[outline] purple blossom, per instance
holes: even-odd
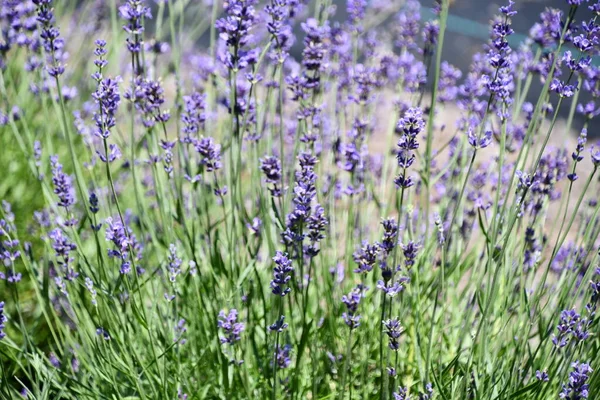
[[[52,181],[54,188],[54,192],[57,196],[59,200],[57,204],[61,207],[67,209],[75,204],[75,192],[72,183],[71,177],[63,172],[63,168],[58,159],[58,155],[50,156],[52,171]]]
[[[471,146],[475,149],[481,149],[487,147],[491,143],[492,139],[492,131],[486,131],[481,137],[477,137],[476,133],[471,129],[468,132],[468,141]]]
[[[40,36],[47,57],[46,66],[46,70],[51,77],[57,78],[64,73],[65,69],[62,63],[63,54],[64,40],[60,37],[60,33],[58,27],[54,26],[55,18],[53,13],[52,0],[32,0],[37,7],[37,20],[40,32]]]
[[[278,369],[283,369],[287,368],[291,364],[291,360],[290,355],[292,349],[292,345],[287,344],[283,346],[278,346],[275,351],[275,357]],[[272,359],[271,364],[274,363]]]
[[[127,0],[124,4],[119,7],[119,13],[121,18],[128,22],[122,27],[130,36],[127,40],[127,49],[134,54],[138,53],[142,50],[141,45],[142,40],[141,38],[144,32],[144,27],[143,23],[144,19],[151,19],[152,16],[150,8],[146,6],[144,0]]]
[[[201,139],[194,142],[194,146],[200,157],[200,164],[206,172],[212,172],[220,169],[222,165],[221,162],[221,146],[215,143],[213,138],[206,137]]]
[[[293,34],[292,28],[288,20],[291,17],[290,12],[290,8],[292,1],[288,0],[273,0],[272,3],[265,6],[265,12],[270,16],[270,20],[267,24],[267,30],[271,36],[271,40],[274,48],[271,58],[281,63],[286,59],[287,53],[290,49],[293,43],[295,38]]]
[[[111,163],[120,158],[121,158],[122,154],[120,148],[115,144],[112,143],[108,145],[108,154],[105,154],[103,151],[97,150],[96,153],[102,162],[107,163]]]
[[[261,165],[260,167],[262,172],[265,177],[265,182],[274,186],[268,188],[270,192],[273,197],[280,197],[282,194],[282,189],[280,185],[282,181],[282,174],[281,163],[279,159],[275,156],[265,156],[264,158],[260,159]]]
[[[241,334],[245,329],[245,324],[242,322],[238,322],[238,311],[235,309],[231,309],[228,313],[224,310],[220,311],[218,318],[217,326],[221,329],[224,335],[219,337],[221,344],[227,344],[232,345],[237,342],[241,339]]]
[[[416,242],[410,241],[405,245],[401,245],[404,257],[404,263],[407,270],[410,270],[415,263],[415,260],[420,247]]]
[[[170,118],[170,111],[161,109],[165,101],[164,94],[164,90],[160,81],[145,79],[138,77],[134,81],[133,87],[126,91],[124,97],[129,100],[134,102],[136,109],[140,111],[143,117],[142,122],[146,128],[151,128],[157,123],[166,123]]]
[[[95,192],[91,192],[89,196],[89,202],[90,206],[89,207],[90,211],[92,214],[96,214],[99,210],[99,200]]]
[[[101,74],[102,68],[99,68],[99,72],[93,76],[97,83],[96,91],[92,95],[98,107],[97,112],[94,113],[94,120],[96,127],[95,134],[99,137],[105,139],[110,136],[110,130],[115,126],[116,122],[115,115],[120,103],[120,95],[118,85],[120,79],[113,79],[109,78],[103,79]]]
[[[272,332],[278,332],[280,333],[287,329],[288,325],[285,321],[285,316],[282,315],[277,319],[275,323],[271,324],[268,329]]]
[[[371,245],[365,242],[360,249],[353,254],[353,260],[357,263],[358,267],[353,272],[360,273],[365,273],[370,272],[373,268],[374,264],[376,263],[379,252],[379,246],[376,244]]]
[[[181,272],[181,268],[182,260],[178,256],[177,252],[177,248],[175,244],[169,244],[169,251],[167,257],[167,263],[168,263],[167,267],[169,274],[169,282],[174,283],[177,277]]]
[[[397,244],[398,227],[396,222],[394,218],[389,218],[384,220],[380,223],[383,227],[383,238],[381,242],[380,247],[388,256]]]
[[[342,317],[346,325],[352,330],[356,329],[360,325],[360,321],[361,317],[358,313],[358,307],[363,296],[362,289],[361,287],[355,287],[349,294],[342,297],[342,301],[346,307],[346,312],[342,313]]]
[[[596,168],[600,167],[600,148],[596,149],[593,145],[590,149],[590,153],[591,159],[595,168]]]
[[[547,372],[545,370],[543,371],[537,370],[535,376],[536,374],[536,379],[542,382],[547,382],[549,381],[549,377]]]
[[[258,59],[258,49],[250,48],[249,47],[253,40],[252,29],[256,22],[256,18],[254,6],[257,0],[233,0],[227,2],[225,5],[226,16],[216,21],[215,27],[219,32],[220,39],[223,40],[228,47],[228,51],[221,55],[221,60],[228,69],[242,69],[255,63]]]
[[[194,93],[183,97],[184,103],[184,111],[181,116],[181,120],[184,126],[183,131],[186,135],[185,140],[190,141],[192,136],[197,136],[199,132],[203,129],[206,119],[206,96],[198,93]]]
[[[287,255],[278,250],[276,254],[273,258],[275,265],[273,273],[273,278],[271,281],[270,285],[273,295],[284,297],[291,291],[290,284],[291,276],[293,272],[292,261],[288,259]]]
[[[2,340],[6,335],[4,331],[6,326],[7,321],[8,323],[8,318],[6,314],[5,307],[5,302],[1,300],[0,305],[0,340]]]
[[[399,387],[397,391],[393,392],[393,399],[396,400],[410,400],[410,397],[406,388],[400,387]]]
[[[539,45],[544,48],[550,47],[558,42],[562,29],[562,17],[563,13],[559,9],[548,8],[540,14],[540,22],[534,24],[529,33],[530,37]]]
[[[577,361],[571,364],[573,370],[569,375],[569,379],[568,384],[562,384],[562,390],[559,395],[559,399],[578,400],[587,399],[589,394],[588,391],[589,386],[587,382],[589,378],[589,376],[593,371],[589,364],[583,363]]]
[[[565,347],[568,343],[571,337],[574,333],[577,326],[581,318],[581,316],[573,309],[569,310],[564,310],[561,312],[560,323],[556,326],[557,333],[552,336],[552,342],[556,347],[560,348]]]
[[[389,339],[389,348],[394,351],[398,351],[400,347],[399,340],[401,335],[404,330],[400,323],[398,319],[394,318],[395,319],[390,319],[382,321],[385,330],[384,330]]]
[[[52,246],[54,250],[58,265],[61,267],[64,277],[67,281],[71,281],[77,277],[78,273],[73,270],[71,266],[74,260],[71,254],[77,248],[64,233],[60,228],[54,228],[48,235],[52,242]]]
[[[138,261],[141,257],[141,245],[137,241],[135,236],[130,228],[123,225],[122,221],[118,217],[116,221],[111,217],[106,218],[106,228],[105,237],[107,241],[113,243],[113,248],[108,250],[109,257],[118,259],[121,263],[120,270],[120,274],[129,274],[131,271],[130,252],[133,251],[132,257],[136,258]],[[138,267],[138,273],[141,273],[142,269]]]
[[[306,35],[304,41],[304,48],[302,54],[302,65],[309,71],[318,72],[324,68],[329,50],[326,41],[329,35],[330,31],[329,25],[327,24],[320,26],[317,20],[310,17],[306,22],[302,23],[301,26]]]

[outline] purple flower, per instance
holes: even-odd
[[[271,39],[274,50],[271,56],[271,58],[281,63],[286,59],[287,53],[290,49],[295,39],[290,23],[288,21],[290,16],[290,6],[293,1],[287,0],[273,0],[272,3],[265,6],[265,12],[270,16],[270,20],[267,24],[267,30],[271,36]]]
[[[0,305],[0,340],[4,338],[6,335],[4,331],[5,327],[8,320],[5,310],[5,302],[1,300]]]
[[[478,138],[472,129],[469,129],[468,134],[468,141],[471,146],[475,149],[479,149],[487,147],[491,143],[492,137],[492,131],[486,131],[483,136]]]
[[[122,274],[128,274],[131,270],[130,255],[130,251],[133,251],[132,257],[133,255],[138,261],[141,257],[141,245],[137,241],[135,236],[129,227],[124,226],[120,219],[114,220],[111,216],[106,219],[106,227],[105,237],[107,241],[112,242],[113,248],[108,250],[109,257],[119,259],[121,263],[120,272]],[[142,271],[138,266],[138,274]]]
[[[191,95],[183,97],[184,103],[184,111],[181,116],[181,120],[184,124],[183,131],[187,136],[184,140],[190,140],[192,136],[196,136],[204,126],[206,119],[206,97],[198,93],[194,93]]]
[[[573,309],[569,310],[564,310],[561,312],[560,323],[556,326],[557,333],[552,336],[552,342],[556,347],[560,348],[564,347],[569,343],[570,337],[574,334],[576,327],[582,317]]]
[[[170,118],[170,112],[167,110],[161,110],[161,106],[164,105],[165,100],[164,95],[164,90],[160,82],[158,81],[137,77],[132,88],[125,92],[124,97],[129,100],[134,102],[136,109],[142,113],[143,117],[142,121],[145,127],[149,128],[153,127],[156,123],[166,123]]]
[[[276,254],[273,258],[275,265],[273,273],[273,278],[271,281],[270,286],[273,294],[283,297],[287,295],[291,290],[290,285],[290,281],[292,278],[291,274],[293,273],[292,261],[288,259],[287,255],[278,250]]]
[[[577,85],[571,85],[567,84],[556,78],[555,77],[549,87],[552,91],[556,92],[560,97],[564,97],[568,98],[573,96],[576,90],[578,90]]]
[[[396,222],[394,218],[384,219],[381,223],[383,227],[384,232],[382,241],[380,247],[388,256],[392,251],[397,243],[398,227]]]
[[[217,326],[221,329],[224,335],[219,337],[221,344],[227,344],[232,345],[237,342],[241,339],[241,334],[245,329],[245,324],[242,322],[238,322],[238,311],[235,309],[231,309],[228,313],[224,310],[220,311],[218,318]]]
[[[347,7],[348,19],[351,25],[356,29],[360,31],[362,30],[359,25],[365,17],[367,2],[366,0],[347,0]]]
[[[61,61],[63,58],[62,50],[64,46],[64,40],[60,36],[59,29],[53,25],[55,21],[52,4],[52,0],[32,0],[37,7],[37,20],[40,32],[40,36],[47,57],[46,66],[47,71],[50,76],[56,78],[63,74],[65,70],[64,66]]]
[[[310,243],[305,250],[305,254],[312,257],[316,256],[319,252],[317,245],[325,236],[324,232],[329,222],[325,214],[324,209],[320,204],[316,204],[311,215],[307,219],[308,236]]]
[[[274,186],[268,188],[270,192],[273,197],[280,197],[282,194],[282,189],[279,185],[282,180],[282,175],[281,162],[277,157],[273,156],[266,156],[260,160],[261,164],[261,169],[265,177],[265,182]]]
[[[68,208],[75,204],[75,192],[72,183],[71,177],[63,172],[63,168],[58,159],[58,155],[50,156],[52,171],[52,181],[54,188],[54,192],[57,196],[59,200],[57,204],[61,207]]]
[[[169,244],[169,251],[167,257],[167,261],[168,263],[167,268],[169,272],[169,279],[171,283],[175,282],[178,275],[180,274],[182,261],[177,254],[177,248],[175,244]]]
[[[404,329],[401,325],[398,319],[394,318],[395,319],[390,319],[382,321],[385,331],[385,332],[389,339],[389,348],[394,351],[398,351],[400,346],[399,345],[399,339]]]
[[[584,115],[587,119],[592,119],[597,116],[600,112],[600,108],[596,108],[596,105],[594,101],[589,101],[589,102],[584,105],[585,104],[578,104],[577,107],[577,112]]]
[[[304,48],[302,54],[302,65],[309,71],[319,71],[325,66],[329,49],[326,40],[328,38],[330,31],[329,25],[327,24],[320,26],[317,20],[313,18],[309,18],[306,22],[300,24],[306,35],[304,41]]]
[[[120,95],[118,85],[119,80],[109,78],[103,79],[99,73],[96,77],[97,83],[96,91],[92,95],[98,107],[97,112],[94,112],[94,120],[96,127],[95,134],[99,137],[105,139],[110,136],[110,130],[115,126],[116,122],[115,115],[120,103]]]
[[[379,246],[376,244],[371,245],[365,242],[360,249],[353,254],[353,260],[357,263],[358,267],[353,272],[360,273],[365,273],[370,272],[373,268],[374,264],[376,263],[379,252]]]
[[[132,53],[139,53],[141,50],[142,36],[144,32],[143,20],[146,18],[151,20],[152,16],[150,8],[146,6],[144,0],[127,0],[124,4],[119,7],[119,13],[121,18],[127,21],[123,28],[131,37],[127,39],[127,48]],[[141,71],[136,71],[137,73]]]
[[[64,274],[64,278],[68,281],[71,281],[77,277],[78,273],[73,270],[71,266],[73,259],[71,256],[72,251],[76,250],[76,245],[69,240],[69,239],[60,228],[54,228],[48,235],[52,242],[52,246],[54,250],[58,265],[60,266]]]
[[[596,168],[600,167],[600,148],[598,149],[594,148],[594,146],[592,146],[592,148],[590,150],[591,159],[595,168]]]
[[[547,382],[549,381],[549,377],[547,372],[545,370],[543,371],[537,370],[535,376],[536,374],[536,379],[537,379],[542,382]]]
[[[87,277],[86,277],[84,281],[84,284],[91,296],[91,301],[92,305],[96,306],[97,305],[97,301],[96,296],[97,298],[97,292],[94,287],[94,284],[91,278]]]
[[[381,290],[389,297],[393,298],[404,290],[404,284],[409,282],[409,278],[405,277],[400,277],[390,284],[389,280],[391,279],[391,272],[385,272],[389,270],[384,269],[384,279],[387,279],[388,282],[384,282],[382,279],[377,282],[377,288]]]
[[[111,339],[111,337],[107,330],[106,330],[102,327],[98,327],[96,330],[96,334],[106,341],[112,340]]]
[[[575,171],[577,164],[583,160],[583,151],[585,147],[587,140],[587,129],[583,128],[578,138],[578,142],[575,150],[572,154],[572,158],[574,162],[572,172],[567,175],[567,178],[572,182],[578,179],[578,177]]]
[[[292,345],[287,344],[283,346],[278,346],[275,352],[275,357],[277,364],[278,369],[284,369],[290,366],[291,360],[290,356]],[[271,364],[274,363],[272,359]]]
[[[253,64],[258,60],[258,49],[248,49],[253,39],[251,31],[256,22],[255,10],[253,6],[257,3],[256,0],[231,0],[226,3],[225,8],[226,16],[216,21],[215,27],[219,32],[219,37],[225,42],[230,50],[221,55],[221,60],[227,68],[232,69],[236,68],[241,69]]]
[[[399,120],[397,126],[396,131],[410,138],[414,138],[423,130],[425,126],[425,122],[422,117],[422,109],[415,107],[408,109],[405,113],[403,117]],[[398,146],[401,147],[412,150],[418,148],[418,143],[416,148],[410,143],[404,144],[402,147],[399,142]]]
[[[562,28],[562,17],[563,13],[559,9],[548,8],[540,14],[541,19],[540,22],[534,24],[529,33],[530,37],[539,45],[544,48],[548,48],[557,43],[560,37]]]
[[[294,246],[299,243],[303,242],[305,235],[303,231],[304,224],[309,218],[313,211],[312,206],[313,200],[316,196],[316,189],[315,184],[317,177],[313,170],[317,160],[312,154],[303,152],[298,158],[301,169],[296,172],[296,183],[294,189],[294,194],[292,200],[294,208],[286,217],[286,229],[282,234],[282,242],[288,246]],[[293,249],[298,251],[298,247]]]
[[[407,269],[410,270],[414,264],[420,246],[412,241],[410,241],[405,245],[401,245],[404,257],[404,263]]]
[[[346,307],[346,312],[342,313],[342,317],[345,323],[351,330],[356,329],[360,325],[360,321],[361,317],[358,313],[358,307],[363,296],[362,289],[361,287],[355,287],[349,294],[342,297],[342,301]]]
[[[116,160],[120,158],[121,158],[122,154],[120,148],[115,144],[112,143],[108,145],[108,154],[105,154],[103,151],[97,150],[96,153],[102,162],[107,163],[111,163]]]
[[[252,221],[252,223],[246,223],[246,227],[248,228],[252,235],[256,236],[260,236],[262,225],[262,221],[259,217],[254,217]]]
[[[56,368],[60,368],[61,367],[61,363],[60,361],[54,352],[51,352],[49,355],[49,361],[52,366]]]
[[[589,364],[583,363],[577,361],[571,364],[573,370],[569,375],[569,381],[567,385],[563,384],[561,393],[559,395],[559,399],[578,400],[587,399],[589,394],[588,391],[589,386],[587,383],[589,376],[593,371]]]
[[[509,0],[508,3],[510,3],[506,6],[503,6],[499,8],[499,10],[500,12],[508,17],[510,17],[516,15],[517,13],[513,8],[513,7],[515,3],[513,0]]]
[[[287,329],[288,325],[285,321],[285,315],[284,317],[283,315],[278,318],[276,322],[270,325],[268,329],[272,332],[278,332],[280,333]]]
[[[91,192],[89,196],[89,204],[90,204],[89,208],[91,213],[96,214],[99,210],[99,200],[95,192]]]
[[[393,399],[396,400],[410,400],[410,397],[406,388],[400,387],[399,386],[398,391],[393,392]]]
[[[439,101],[443,103],[453,101],[456,99],[459,93],[459,88],[457,84],[458,80],[462,77],[462,72],[457,68],[452,65],[446,61],[443,61],[440,67],[439,93],[438,97]]]
[[[196,150],[200,156],[200,164],[206,172],[212,172],[220,169],[222,165],[221,162],[221,146],[215,143],[213,138],[206,137],[194,142],[194,146]]]
[[[425,56],[430,56],[433,54],[437,44],[440,29],[438,21],[427,21],[424,25],[422,34],[424,43],[423,54]]]
[[[398,14],[396,18],[395,25],[397,31],[395,35],[395,46],[399,48],[409,50],[417,48],[416,40],[421,29],[419,22],[421,19],[420,10],[421,6],[418,0],[409,0]]]

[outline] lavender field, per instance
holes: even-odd
[[[88,0],[0,0],[0,367],[0,399],[266,399],[495,400],[600,399],[600,325],[595,315],[600,301],[600,147],[597,117],[600,107],[600,0],[562,0],[560,9],[545,7],[527,30],[512,28],[524,4],[510,0],[497,6],[485,40],[470,60],[443,57],[456,46],[450,25],[458,1],[438,0],[423,7],[417,0]]]

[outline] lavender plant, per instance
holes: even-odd
[[[437,0],[429,13],[417,1],[243,0],[194,2],[183,0],[131,0],[72,2],[45,0],[0,0],[0,142],[5,150],[0,160],[0,262],[0,398],[5,399],[494,399],[600,399],[597,310],[600,299],[600,153],[596,130],[600,92],[600,1],[566,0],[562,9],[545,8],[521,42],[511,22],[525,5],[508,0],[489,24],[489,37],[464,71],[444,60],[447,23],[454,1]]]

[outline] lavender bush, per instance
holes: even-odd
[[[565,0],[563,10],[546,9],[531,28],[527,40],[516,46],[511,21],[521,6],[509,0],[490,23],[489,38],[464,72],[442,58],[450,1],[439,0],[434,7],[435,20],[421,21],[419,2],[348,0],[344,6],[330,0],[94,1],[4,0],[0,1],[0,140],[2,144],[0,196],[0,397],[4,399],[490,399],[599,399],[600,393],[598,322],[595,317],[600,297],[599,145],[593,143],[595,117],[600,113],[600,70],[596,63],[600,47],[600,1]]]

